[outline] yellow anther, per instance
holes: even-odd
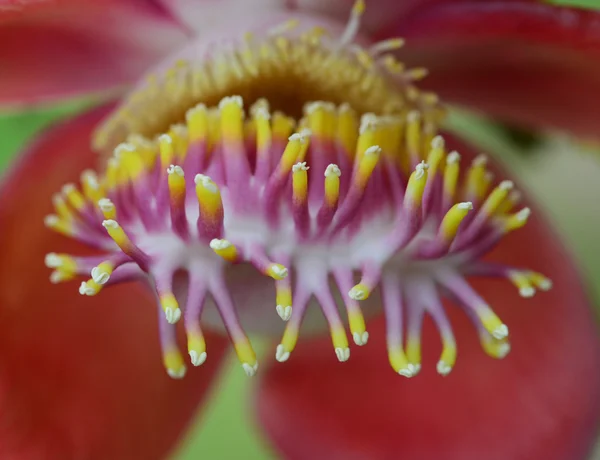
[[[503,181],[492,191],[482,206],[481,212],[486,216],[490,216],[495,213],[501,204],[507,197],[509,192],[513,187],[513,183],[510,181]]]
[[[97,203],[99,199],[103,198],[103,190],[101,186],[97,176],[95,172],[91,170],[84,170],[81,175],[81,183],[84,195],[87,199],[93,203]]]
[[[66,254],[48,253],[45,257],[45,263],[46,267],[51,268],[57,269],[64,273],[74,273],[77,269],[77,264],[72,256]]]
[[[406,189],[405,204],[409,204],[414,207],[421,206],[422,198],[427,180],[428,172],[428,165],[424,162],[420,162],[410,176]]]
[[[308,176],[307,172],[309,168],[307,167],[305,162],[295,164],[292,168],[292,182],[293,196],[294,202],[298,203],[302,203],[306,202],[308,189]]]
[[[487,167],[486,169],[487,161],[487,157],[484,155],[478,155],[473,161],[467,173],[466,184],[466,189],[467,197],[474,199],[481,199],[483,196],[489,184],[489,180],[486,180]]]
[[[175,157],[181,163],[184,161],[187,155],[188,147],[188,131],[185,125],[181,124],[176,124],[171,126],[169,130],[169,134],[173,141]]]
[[[94,296],[99,293],[102,289],[102,285],[97,283],[93,279],[89,279],[88,281],[82,282],[79,288],[79,294],[87,296]]]
[[[206,350],[206,345],[204,337],[199,331],[193,331],[195,332],[188,331],[187,336],[187,345],[191,363],[195,366],[199,366],[204,363],[207,357]]]
[[[73,220],[75,216],[73,212],[67,204],[65,198],[59,193],[57,193],[52,196],[52,202],[54,206],[56,212],[59,217],[64,221],[69,222]]]
[[[346,333],[342,325],[337,325],[330,328],[331,337],[335,352],[337,357],[340,362],[344,362],[349,359],[350,353],[349,345]]]
[[[155,162],[158,152],[156,148],[156,144],[152,142],[140,135],[135,133],[131,133],[127,138],[127,143],[134,145],[136,150],[141,157],[144,163],[146,169],[150,169],[154,166]]]
[[[360,346],[366,344],[368,338],[368,334],[366,331],[366,326],[365,322],[364,317],[359,307],[352,309],[348,311],[348,318],[350,330],[352,334],[355,343]]]
[[[375,43],[369,50],[370,55],[376,55],[390,51],[394,51],[403,47],[405,43],[404,39],[398,37],[394,38],[388,39]]]
[[[535,287],[544,291],[549,291],[552,287],[552,281],[547,277],[537,272],[528,272],[528,275]]]
[[[337,131],[336,138],[343,148],[345,153],[348,155],[348,158],[352,158],[355,153],[354,150],[356,146],[358,135],[359,122],[355,112],[350,107],[348,104],[343,104],[338,108]]]
[[[305,110],[308,121],[308,127],[313,134],[325,139],[332,139],[335,133],[335,126],[336,120],[335,107],[333,104],[321,102],[314,102],[307,105]]]
[[[290,286],[288,280],[280,280],[275,284],[276,288],[276,310],[281,319],[285,321],[289,320],[291,316],[292,308],[292,294]]]
[[[254,120],[256,127],[256,137],[257,147],[259,151],[266,151],[270,147],[272,138],[271,131],[270,120],[270,116],[267,109],[261,107],[254,111]]]
[[[352,10],[351,14],[354,16],[360,16],[364,13],[366,6],[365,1],[363,0],[356,0],[352,8]]]
[[[460,156],[457,151],[452,151],[447,157],[446,162],[446,166],[444,171],[443,190],[447,200],[452,201],[456,193],[457,184],[460,170]]]
[[[455,364],[457,355],[457,350],[456,345],[454,341],[446,340],[443,339],[443,346],[442,353],[439,360],[437,364],[437,370],[440,375],[448,375],[451,371]]]
[[[236,247],[229,241],[224,239],[213,239],[209,244],[211,249],[219,256],[229,262],[236,262],[238,259],[238,255]]]
[[[166,318],[167,322],[174,324],[178,322],[181,317],[181,311],[178,302],[173,293],[168,292],[161,295],[160,298],[160,303]]]
[[[56,284],[73,280],[77,275],[76,273],[68,272],[63,271],[59,269],[52,271],[49,278],[51,283]]]
[[[507,213],[511,211],[521,200],[521,193],[517,190],[512,190],[508,195],[508,196],[498,207],[495,214],[498,215],[502,215]]]
[[[288,359],[290,354],[294,349],[297,343],[298,338],[299,334],[299,330],[296,324],[292,322],[288,322],[285,328],[280,345],[278,346],[277,355],[277,361],[284,361]]]
[[[282,280],[288,276],[288,269],[284,266],[280,264],[274,263],[270,263],[266,270],[265,274],[276,280]]]
[[[223,206],[220,191],[217,185],[212,180],[210,177],[200,174],[195,175],[196,193],[199,204],[202,216],[206,216],[208,218],[213,218],[221,214],[223,210]]]
[[[44,223],[46,227],[51,229],[59,233],[69,237],[73,236],[74,232],[74,228],[72,223],[64,220],[55,215],[49,215],[44,218]]]
[[[519,291],[519,294],[523,297],[532,297],[535,293],[535,289],[530,278],[526,272],[519,271],[515,270],[508,271],[508,276],[512,283],[516,286]]]
[[[416,367],[415,374],[417,373],[421,363],[421,342],[420,337],[412,337],[408,336],[406,343],[406,355],[409,363]]]
[[[473,208],[472,202],[462,202],[454,205],[445,215],[440,226],[439,234],[446,243],[451,242],[454,238],[462,221]]]
[[[186,372],[186,367],[182,356],[179,350],[173,348],[165,350],[163,357],[163,363],[165,368],[167,372],[170,377],[176,379],[180,379],[184,377]]]
[[[161,163],[161,167],[166,169],[174,160],[174,147],[172,138],[167,134],[163,134],[159,136],[159,148]]]
[[[429,166],[428,176],[433,180],[436,176],[437,172],[445,156],[445,144],[444,139],[440,136],[435,136],[431,142],[431,149],[428,155],[427,159],[427,163]]]
[[[243,336],[237,338],[233,338],[234,349],[239,360],[240,361],[245,372],[249,376],[254,376],[258,368],[258,364],[255,353],[247,337]]]
[[[83,194],[76,188],[74,184],[67,184],[63,186],[62,191],[66,198],[69,204],[78,211],[81,211],[86,205],[86,200]]]
[[[361,118],[359,130],[359,136],[356,143],[355,158],[355,162],[359,164],[367,149],[378,144],[379,118],[373,114],[367,113],[362,116]]]
[[[290,136],[287,144],[281,157],[280,162],[280,167],[283,172],[288,172],[292,170],[293,165],[297,162],[301,152],[303,145],[308,142],[308,139],[300,134],[296,133]]]
[[[121,249],[126,253],[133,245],[131,241],[122,228],[115,220],[106,219],[102,223],[109,235]]]
[[[208,124],[208,118],[206,106],[203,104],[199,104],[186,111],[186,123],[187,125],[189,138],[191,142],[196,142],[206,140],[209,127]]]
[[[325,199],[328,206],[332,207],[336,206],[339,198],[340,182],[341,171],[338,166],[334,164],[329,164],[324,173],[325,177],[324,183],[325,195]]]
[[[374,64],[374,60],[371,54],[367,51],[361,48],[356,48],[354,51],[356,57],[360,65],[364,68],[368,70],[372,68]]]
[[[354,300],[366,300],[370,296],[371,290],[366,284],[360,283],[352,288],[348,293],[349,297]]]
[[[403,350],[400,345],[397,345],[388,347],[388,358],[391,366],[395,372],[405,377],[409,378],[415,375],[414,370],[414,366],[410,364]]]
[[[287,139],[290,135],[295,125],[295,121],[291,118],[286,116],[280,112],[275,112],[272,116],[272,128],[273,136],[278,139]]]
[[[119,161],[115,158],[110,158],[107,162],[107,166],[104,185],[107,190],[114,190],[119,184]]]
[[[242,141],[244,137],[243,126],[244,115],[242,98],[239,96],[230,96],[222,99],[219,104],[221,131],[223,138],[227,141]]]
[[[418,67],[420,68],[415,68],[407,70],[404,74],[405,78],[406,78],[411,81],[415,81],[420,80],[424,78],[428,75],[428,69],[426,68]]]
[[[500,340],[505,339],[508,335],[508,328],[492,310],[486,305],[485,305],[476,312],[481,322],[484,327],[495,339]]]
[[[113,262],[109,260],[102,262],[91,270],[92,280],[99,285],[103,285],[107,283],[114,270],[115,266]]]
[[[170,165],[167,169],[168,177],[168,186],[170,195],[172,200],[178,203],[182,202],[185,198],[186,187],[186,183],[183,169],[179,166],[174,165]]]
[[[525,225],[531,213],[530,208],[524,208],[519,211],[503,219],[502,220],[503,231],[507,232],[517,230]]]
[[[106,220],[112,220],[116,219],[116,208],[110,199],[106,198],[102,198],[96,202],[103,215]]]
[[[498,340],[494,338],[488,334],[480,334],[480,340],[483,350],[491,357],[498,359],[502,359],[509,353],[511,348],[509,343],[507,339],[502,340]]]
[[[421,153],[421,114],[417,111],[412,111],[407,115],[406,136],[406,144],[409,155],[413,162],[416,162],[422,160]]]
[[[357,173],[354,179],[360,189],[364,189],[366,186],[373,172],[379,161],[382,150],[377,144],[366,149],[363,154],[359,164]]]

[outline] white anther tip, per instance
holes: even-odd
[[[279,316],[283,321],[287,321],[291,318],[292,312],[292,306],[287,306],[277,305],[276,307],[276,311]]]
[[[439,360],[436,367],[438,373],[443,376],[447,376],[451,371],[452,367],[448,365],[448,364],[441,360]]]
[[[298,162],[292,166],[292,172],[305,171],[306,171],[310,168],[306,165],[306,162]]]
[[[353,333],[353,339],[356,345],[361,346],[363,346],[367,344],[369,336],[369,333],[365,331],[362,334],[357,332]]]
[[[167,369],[167,373],[171,378],[176,379],[182,379],[185,375],[187,370],[185,366],[182,366],[181,368],[177,370],[173,369]]]
[[[350,349],[348,348],[342,348],[339,347],[335,348],[335,353],[339,362],[345,362],[349,359],[350,355]]]
[[[103,226],[108,229],[108,228],[112,228],[115,229],[119,227],[119,224],[114,220],[110,219],[108,220],[104,220],[102,223]]]
[[[512,181],[508,180],[504,180],[499,184],[499,188],[503,190],[510,190],[514,187],[514,183]]]
[[[410,368],[413,366],[409,365],[408,367],[404,368],[398,370],[398,374],[407,378],[410,378],[414,376],[413,370]]]
[[[523,221],[528,219],[531,214],[531,209],[527,207],[522,209],[517,213],[516,217],[520,220]]]
[[[288,360],[290,356],[290,352],[287,352],[282,344],[279,344],[276,349],[276,360],[279,362],[284,362]]]
[[[170,307],[169,307],[165,309],[165,317],[168,323],[170,324],[174,324],[176,323],[180,320],[181,316],[181,309],[178,308],[174,309]]]
[[[199,353],[196,351],[192,350],[190,351],[189,352],[190,360],[192,364],[192,365],[196,367],[201,365],[205,362],[207,358],[207,353],[205,352]]]
[[[508,337],[509,333],[508,327],[504,324],[502,324],[496,328],[492,333],[492,336],[497,339],[500,340],[504,339],[504,338]]]
[[[497,356],[499,359],[503,359],[507,356],[511,349],[511,347],[509,343],[503,343],[498,346],[497,351]]]
[[[488,159],[487,155],[482,153],[476,156],[472,163],[475,166],[482,166],[487,164],[488,160]]]
[[[473,209],[473,205],[472,202],[462,202],[457,205],[458,210],[459,209],[467,210],[471,210]]]
[[[409,370],[411,370],[412,373],[414,377],[415,376],[420,372],[421,368],[421,364],[415,364],[409,363],[407,366]]]
[[[57,224],[61,220],[55,215],[48,215],[44,217],[44,222],[45,226],[50,227],[51,227]]]
[[[91,276],[94,282],[95,282],[100,285],[106,284],[110,278],[110,276],[107,272],[101,271],[97,266],[92,268],[91,272]]]
[[[223,250],[228,248],[232,246],[232,243],[227,240],[223,239],[212,239],[209,244],[210,248],[214,250]]]
[[[533,287],[524,287],[519,289],[519,293],[521,297],[528,298],[533,297],[536,291],[535,290]]]
[[[366,293],[362,289],[355,287],[353,287],[348,293],[348,295],[351,299],[356,300],[364,300],[366,297]]]
[[[85,281],[80,284],[79,290],[79,294],[81,295],[90,296],[94,295],[95,292],[94,289],[90,288]]]
[[[257,371],[258,367],[258,363],[253,366],[247,363],[242,363],[242,366],[244,371],[248,377],[251,377],[255,375]]]
[[[62,266],[62,262],[61,258],[55,253],[54,252],[46,254],[44,261],[47,268],[57,268],[61,266]]]
[[[456,151],[452,151],[452,152],[448,154],[446,161],[447,164],[451,164],[459,162],[461,158],[460,154]]]
[[[411,122],[415,122],[419,120],[420,120],[421,116],[420,112],[416,110],[411,110],[407,115],[407,121]]]
[[[180,166],[176,165],[171,165],[167,168],[167,172],[169,175],[176,174],[179,176],[184,177],[184,171]]]
[[[373,145],[365,150],[365,155],[376,155],[380,154],[382,150],[380,146],[376,145]]]
[[[283,278],[287,277],[288,273],[288,269],[284,267],[276,265],[273,265],[271,268],[272,272],[277,276],[281,278]]]
[[[433,138],[431,142],[431,147],[435,149],[443,149],[445,145],[445,142],[443,137],[439,135]]]
[[[331,164],[327,166],[327,167],[324,174],[325,177],[328,177],[332,175],[339,177],[341,176],[341,171],[337,164]]]
[[[158,138],[160,143],[167,143],[171,144],[173,141],[171,136],[167,134],[161,134]]]
[[[548,291],[548,290],[552,289],[553,285],[552,281],[549,279],[548,278],[541,280],[538,284],[538,288],[544,291]]]
[[[115,207],[113,203],[110,199],[106,198],[103,198],[98,201],[98,205],[100,209],[104,212],[109,212],[115,209]]]
[[[220,110],[224,108],[225,106],[230,104],[234,104],[241,108],[243,107],[243,100],[241,96],[237,95],[232,95],[234,96],[227,96],[222,99],[219,103],[219,108]]]

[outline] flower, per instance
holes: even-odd
[[[242,40],[229,36],[230,42],[211,48],[209,57],[195,43],[150,75],[102,124],[94,138],[97,148],[113,152],[102,173],[84,169],[79,186],[68,184],[52,197],[55,213],[44,220],[48,227],[95,248],[90,256],[51,252],[45,257],[54,283],[85,276],[78,292],[98,300],[97,325],[121,332],[113,339],[101,334],[90,349],[63,363],[69,378],[89,369],[84,360],[94,357],[114,375],[150,379],[149,389],[135,380],[119,401],[129,407],[166,395],[165,407],[144,408],[149,427],[139,431],[127,417],[118,428],[127,441],[103,444],[103,420],[77,431],[71,425],[89,414],[120,414],[119,410],[90,404],[88,392],[107,387],[86,375],[79,399],[58,393],[69,409],[56,437],[41,428],[31,430],[38,442],[23,444],[13,440],[6,454],[34,457],[41,448],[60,458],[128,458],[141,452],[159,458],[169,448],[195,404],[183,398],[193,391],[196,402],[203,394],[153,375],[155,368],[127,369],[130,356],[151,357],[148,316],[128,334],[126,325],[145,313],[118,307],[125,318],[111,316],[101,299],[123,281],[142,280],[156,292],[163,360],[168,376],[180,380],[188,370],[177,342],[175,323],[183,322],[190,363],[199,369],[184,379],[207,379],[206,365],[216,367],[225,344],[200,329],[199,317],[208,293],[212,299],[202,317],[211,329],[219,328],[209,310],[216,307],[246,375],[257,373],[257,358],[240,324],[272,331],[271,318],[288,322],[274,357],[291,363],[269,369],[260,389],[260,416],[280,448],[291,458],[315,457],[315,452],[388,458],[398,448],[411,456],[444,454],[449,458],[552,458],[581,458],[588,449],[596,421],[598,372],[592,367],[599,353],[597,336],[568,260],[538,221],[519,241],[504,236],[526,224],[530,212],[510,181],[503,180],[483,156],[463,158],[462,176],[459,157],[436,132],[445,111],[433,94],[420,91],[413,83],[426,73],[420,68],[406,69],[391,53],[403,44],[397,38],[360,46],[356,36],[364,3],[357,1],[346,28],[313,16],[302,19],[317,26],[296,33],[294,21]],[[508,328],[465,278],[481,275],[508,278],[524,298],[551,287],[550,279],[526,267],[514,267],[512,246],[529,255],[522,260],[557,275],[562,286],[543,300],[549,311],[517,312],[515,326],[531,343],[519,353],[520,359],[497,370],[475,355],[472,342],[464,346],[467,360],[446,379],[461,396],[455,401],[421,363],[421,332],[425,313],[434,320],[443,344],[435,369],[444,376],[454,369],[458,341],[477,335],[488,355],[501,359],[509,352]],[[295,351],[301,321],[314,296],[330,327],[335,357],[355,373],[341,382],[344,373],[329,363],[320,374],[319,388],[292,370],[297,361],[306,376],[325,359],[318,340],[302,352],[302,340]],[[401,444],[382,442],[405,401],[393,396],[400,378],[418,375],[425,387],[410,387],[417,400],[431,409],[425,418],[406,416],[416,433]],[[430,433],[424,425],[436,423],[443,433],[456,409],[453,402],[474,404],[458,427],[475,430],[490,411],[500,421],[481,437]],[[380,374],[380,354],[364,352],[349,360],[350,348],[334,296],[347,308],[351,337],[358,347],[387,345],[388,378]],[[455,339],[448,317],[457,318],[440,304],[442,295],[458,304],[475,325],[475,335],[459,322],[460,335]],[[7,216],[24,195],[38,198],[40,192],[18,180],[27,175],[17,172],[8,187]],[[375,417],[373,428],[340,445],[338,430],[351,431],[340,416],[353,421]],[[387,332],[377,319],[367,333],[360,302],[370,312],[383,302]],[[72,124],[84,140],[104,110],[99,110]],[[44,161],[67,159],[68,176],[89,158],[63,152]],[[557,382],[548,382],[548,374],[572,356],[578,357]],[[370,380],[355,377],[366,370],[377,379],[364,405],[358,396]],[[36,163],[34,182],[45,188],[55,181]],[[14,330],[14,340],[26,340],[37,354],[40,330],[21,336]],[[336,407],[333,426],[318,426],[324,407]],[[301,404],[280,397],[283,388],[306,392]],[[282,423],[282,407],[310,415],[310,425],[302,416]],[[77,148],[68,125],[55,140]],[[138,304],[140,295],[128,284],[123,297]],[[536,238],[544,252],[536,255],[523,243]],[[516,409],[526,421],[523,425],[505,423]],[[69,343],[51,341],[51,352],[63,354]],[[142,448],[138,440],[157,432],[163,436]],[[252,29],[261,31],[274,20],[266,15]],[[548,343],[548,331],[564,337],[564,343]],[[495,264],[483,257],[498,243]],[[77,320],[66,336],[80,338]],[[433,448],[422,441],[426,434],[441,444]],[[78,318],[83,305],[63,311]],[[513,305],[499,316],[515,317]],[[299,436],[292,436],[283,426],[295,426]],[[577,389],[577,395],[566,397],[563,388]],[[499,392],[498,400],[488,401],[490,391]],[[18,375],[7,375],[7,382],[19,382]],[[499,376],[507,388],[491,383]],[[19,325],[17,312],[7,316]],[[362,275],[355,285],[353,271]]]

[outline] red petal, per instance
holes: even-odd
[[[140,0],[109,0],[100,2],[77,0],[40,1],[18,2],[13,8],[0,7],[0,74],[0,104],[7,105],[29,104],[89,92],[104,91],[133,81],[156,60],[185,39],[185,34],[176,21],[152,2]]]
[[[1,191],[0,218],[3,233],[0,242],[0,432],[0,458],[20,460],[51,460],[162,459],[171,451],[204,397],[228,344],[227,340],[209,336],[209,360],[199,369],[189,369],[185,379],[176,381],[167,377],[161,363],[154,302],[136,285],[112,287],[95,297],[83,298],[77,292],[77,282],[51,286],[43,261],[44,255],[51,251],[70,251],[76,244],[45,229],[42,223],[43,216],[51,211],[49,198],[65,181],[77,179],[81,170],[94,164],[96,159],[88,147],[91,129],[108,110],[102,107],[52,129],[22,157],[19,164],[7,177]]]
[[[549,293],[539,293],[532,299],[521,299],[513,287],[503,281],[483,280],[472,283],[510,327],[512,351],[503,361],[492,360],[481,351],[474,328],[458,308],[447,308],[458,340],[458,360],[455,369],[444,379],[435,370],[440,351],[439,338],[431,322],[425,324],[423,369],[419,375],[409,380],[395,374],[387,362],[384,325],[381,319],[369,324],[370,340],[365,348],[352,348],[350,361],[343,364],[337,363],[328,338],[313,342],[303,341],[286,364],[273,365],[261,383],[258,404],[260,418],[271,438],[289,460],[318,458],[339,459],[482,460],[579,460],[585,458],[594,439],[600,406],[600,346],[595,321],[575,270],[567,254],[537,212],[525,228],[508,237],[492,257],[497,260],[524,265],[542,271],[553,279],[555,287]]]
[[[511,121],[521,122],[537,127],[554,127],[569,130],[578,135],[598,137],[597,121],[600,117],[600,12],[559,7],[527,1],[461,1],[435,2],[397,20],[394,26],[381,32],[380,36],[399,35],[406,37],[409,43],[399,56],[412,65],[429,67],[430,75],[422,85],[438,92],[444,100],[478,109]]]

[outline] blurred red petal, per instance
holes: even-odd
[[[493,255],[493,259],[541,270],[554,280],[554,288],[549,293],[539,293],[532,299],[522,299],[513,287],[503,281],[479,280],[472,283],[510,327],[512,351],[503,361],[492,360],[481,351],[474,328],[458,308],[447,309],[458,340],[458,358],[456,368],[445,378],[438,375],[435,369],[441,349],[437,332],[431,322],[425,323],[423,368],[418,376],[409,380],[395,374],[387,362],[383,319],[369,323],[370,340],[366,347],[352,349],[350,361],[337,363],[328,337],[314,342],[302,341],[287,363],[274,365],[268,369],[259,388],[258,407],[260,419],[272,441],[289,460],[317,458],[339,459],[484,460],[584,460],[595,437],[600,408],[600,346],[595,321],[577,274],[567,253],[539,214],[535,213],[525,228],[510,236]]]
[[[105,91],[134,81],[156,60],[185,40],[185,32],[174,18],[164,9],[151,1],[136,0],[85,1],[81,0],[48,0],[44,1],[16,1],[0,7],[0,105],[18,106],[78,95],[83,93]]]
[[[430,4],[398,19],[392,27],[380,31],[379,36],[402,35],[409,43],[400,54],[401,59],[411,64],[429,68],[430,74],[422,86],[435,90],[445,101],[468,106],[508,120],[527,124],[536,127],[553,127],[568,130],[578,135],[598,137],[597,120],[600,116],[600,12],[558,7],[529,1],[459,1],[455,0]]]
[[[0,458],[15,460],[51,460],[162,459],[172,450],[202,401],[219,366],[228,342],[220,337],[208,337],[209,358],[202,368],[189,369],[185,379],[176,381],[169,378],[162,367],[154,302],[137,284],[112,287],[95,297],[83,298],[77,292],[77,282],[51,286],[43,259],[47,252],[77,250],[74,243],[45,229],[42,223],[43,216],[51,211],[50,196],[66,181],[77,179],[81,170],[94,164],[96,159],[88,147],[91,130],[108,108],[99,108],[50,130],[20,158],[20,162],[6,177],[1,190],[0,219],[2,226],[0,244],[0,420]]]

